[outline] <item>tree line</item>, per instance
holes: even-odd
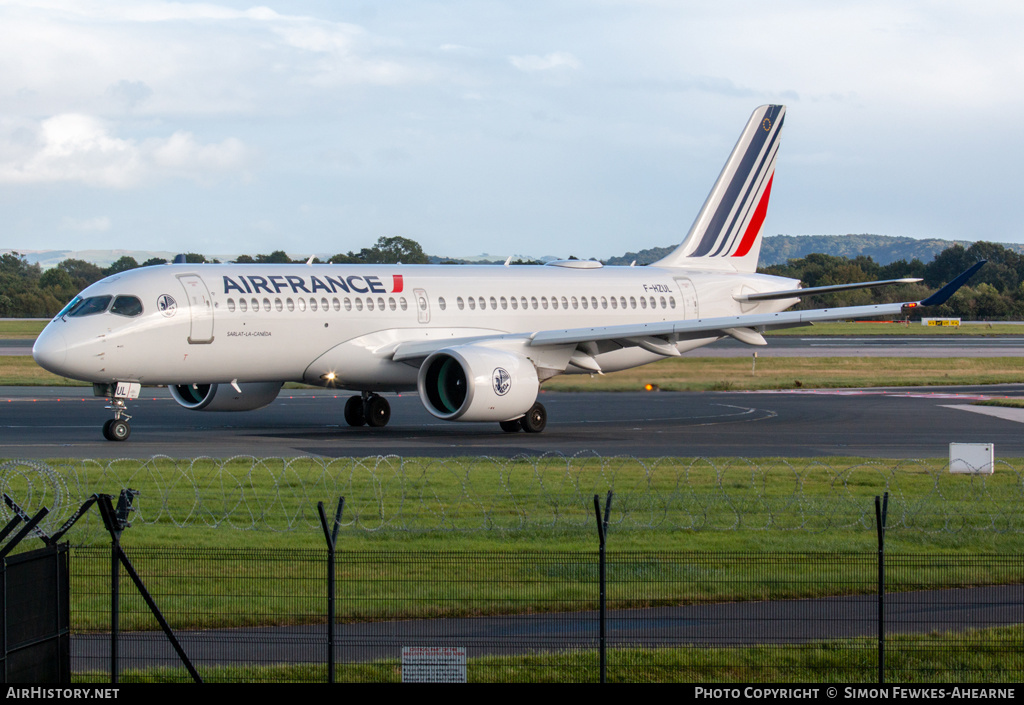
[[[853,291],[805,298],[796,308],[838,307],[921,299],[979,260],[988,260],[988,264],[944,305],[925,312],[929,316],[959,317],[969,320],[1024,320],[1024,256],[995,243],[977,242],[968,247],[957,244],[941,252],[928,265],[917,259],[896,261],[882,266],[864,255],[853,258],[822,254],[815,254],[758,270],[764,273],[797,279],[812,287],[853,282],[914,277],[923,279],[922,283]],[[66,259],[46,272],[17,253],[0,254],[0,317],[51,317],[82,289],[104,277],[134,268],[164,264],[166,260],[156,258],[140,263],[128,255],[105,268],[77,259]],[[382,237],[371,247],[332,256],[327,262],[363,264],[387,263],[424,264],[432,260],[415,241],[400,237]],[[307,260],[292,260],[283,250],[268,254],[244,255],[236,258],[236,263],[303,263]],[[210,261],[198,253],[187,253],[186,262],[203,263]]]

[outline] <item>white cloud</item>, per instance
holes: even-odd
[[[80,218],[64,217],[61,221],[61,225],[62,229],[91,232],[101,232],[109,230],[111,226],[111,218],[104,216],[90,218]]]
[[[568,52],[555,52],[542,56],[534,55],[510,56],[509,60],[515,68],[525,72],[538,72],[565,69],[575,70],[581,68],[581,64],[577,58]]]
[[[104,122],[92,116],[80,114],[64,114],[49,118],[34,126],[22,125],[0,132],[0,182],[20,184],[55,182],[78,182],[93,186],[113,188],[131,188],[151,179],[174,176],[206,181],[215,176],[242,169],[247,159],[247,150],[239,140],[232,138],[213,144],[200,144],[191,133],[177,132],[166,138],[151,138],[141,142],[114,136]]]

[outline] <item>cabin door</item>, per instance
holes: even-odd
[[[214,334],[213,328],[214,320],[212,302],[208,288],[200,277],[194,274],[177,275],[180,282],[184,289],[189,308],[191,325],[188,340],[189,344],[208,344],[213,342]]]
[[[675,279],[681,294],[682,304],[682,318],[685,320],[691,320],[699,318],[699,307],[697,293],[692,281],[690,279],[680,277]]]

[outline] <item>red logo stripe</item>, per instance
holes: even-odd
[[[761,229],[765,218],[774,175],[772,173],[764,193],[754,213],[751,221],[746,230],[736,251],[732,256],[737,257],[743,257],[749,252]]]
[[[393,288],[392,293],[402,293],[404,286],[403,279],[403,275],[393,275]]]

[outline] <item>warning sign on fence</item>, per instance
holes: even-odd
[[[466,647],[402,647],[402,682],[467,683],[466,670]]]

